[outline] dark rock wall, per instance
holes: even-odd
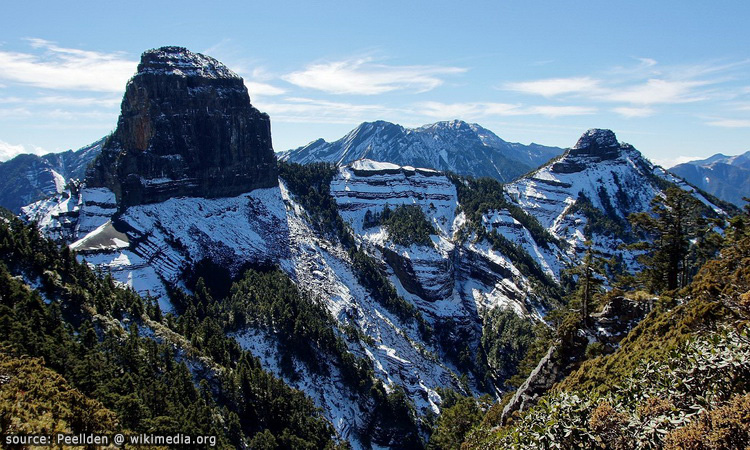
[[[89,185],[108,187],[115,192],[120,208],[138,204],[159,202],[178,196],[218,197],[233,196],[256,189],[278,185],[276,162],[272,147],[269,117],[252,106],[243,80],[216,60],[178,47],[166,47],[144,53],[136,74],[127,84],[116,131],[106,142],[101,156],[89,173]]]

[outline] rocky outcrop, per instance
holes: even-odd
[[[603,345],[602,352],[611,353],[616,349],[620,342],[653,308],[654,299],[642,300],[634,300],[619,296],[611,297],[600,312],[591,315],[589,327],[578,330],[569,340],[554,343],[525,381],[516,392],[503,410],[501,418],[504,423],[515,411],[523,411],[535,405],[540,396],[547,392],[552,386],[563,378],[581,362],[585,360],[587,346],[597,342]]]
[[[109,188],[116,194],[120,210],[133,205],[159,202],[178,196],[207,197],[230,197],[256,189],[278,185],[276,163],[272,147],[269,117],[252,106],[243,80],[216,59],[178,47],[165,47],[144,52],[135,77],[128,82],[116,131],[107,140],[87,179],[89,186]]]
[[[615,133],[610,130],[602,129],[589,129],[579,139],[574,147],[570,149],[569,156],[585,156],[595,158],[599,160],[605,160],[617,158],[620,152],[620,145],[617,140]]]
[[[543,357],[524,383],[519,388],[505,407],[504,407],[501,418],[504,423],[515,411],[523,411],[534,405],[540,396],[542,395],[558,381],[561,379],[562,369],[558,361],[555,357],[559,344],[555,344],[550,347],[546,355]]]
[[[639,151],[629,144],[619,142],[611,130],[591,129],[584,133],[573,148],[569,149],[562,157],[505,186],[509,199],[533,216],[556,237],[569,243],[567,247],[569,256],[574,260],[580,258],[585,250],[584,241],[590,240],[596,249],[606,255],[622,261],[627,270],[638,270],[637,253],[622,246],[633,241],[627,216],[632,213],[650,210],[652,200],[663,193],[669,186],[677,186],[691,193],[705,205],[706,216],[725,214],[721,207],[715,204],[686,183],[649,162]]]

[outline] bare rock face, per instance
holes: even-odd
[[[160,202],[172,197],[187,196],[212,198],[233,196],[259,188],[272,187],[278,184],[276,161],[272,147],[269,117],[252,106],[243,79],[215,59],[180,47],[164,47],[144,52],[135,75],[127,84],[117,128],[106,142],[100,156],[88,174],[88,186],[106,187],[115,192],[120,209],[139,204]]]
[[[588,165],[607,160],[614,160],[620,156],[622,149],[633,149],[629,144],[622,144],[618,143],[615,133],[610,130],[602,129],[590,129],[583,134],[574,147],[569,150],[560,161],[555,163],[552,168],[554,173],[574,173],[584,171]]]

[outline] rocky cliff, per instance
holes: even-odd
[[[143,53],[136,75],[127,84],[116,131],[106,141],[101,154],[88,174],[88,185],[92,187],[107,187],[115,193],[120,210],[133,205],[153,203],[180,196],[207,197],[230,197],[253,190],[277,185],[276,161],[272,148],[269,117],[252,106],[243,79],[213,58],[178,47],[164,47]]]

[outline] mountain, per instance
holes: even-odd
[[[542,397],[535,407],[502,423],[497,412],[500,405],[494,405],[462,429],[475,427],[458,440],[458,446],[469,449],[492,448],[669,448],[741,448],[750,442],[750,396],[747,392],[747,381],[750,376],[750,340],[747,326],[750,295],[750,234],[747,226],[750,216],[746,215],[737,218],[736,225],[727,236],[718,256],[703,266],[690,285],[670,295],[651,299],[657,307],[632,330],[613,354],[594,355]],[[636,300],[636,292],[626,293]]]
[[[692,161],[674,166],[669,171],[685,179],[690,183],[715,196],[738,206],[743,206],[746,202],[741,199],[745,197],[750,197],[750,151],[740,155],[732,156],[717,154],[703,160]]]
[[[694,187],[650,162],[630,144],[619,143],[612,130],[592,129],[584,133],[575,145],[558,158],[506,186],[508,198],[530,215],[538,219],[542,226],[555,236],[568,243],[569,253],[572,258],[579,259],[583,254],[586,240],[593,240],[594,247],[604,255],[617,258],[630,271],[637,271],[640,266],[637,261],[638,252],[623,250],[623,245],[636,241],[627,219],[629,214],[650,210],[652,200],[671,186],[676,186],[688,192],[703,204],[706,216],[724,216],[737,210],[731,206],[714,198],[709,198]]]
[[[421,448],[429,437],[436,416],[454,404],[456,396],[502,395],[513,387],[512,377],[527,375],[542,355],[554,313],[566,305],[566,268],[585,265],[585,240],[591,238],[600,252],[620,257],[626,272],[641,268],[637,251],[619,247],[635,239],[625,218],[629,212],[648,211],[651,201],[677,184],[704,204],[704,215],[723,216],[725,211],[684,182],[654,166],[608,130],[588,130],[572,149],[508,186],[495,179],[446,174],[434,169],[361,158],[335,165],[323,163],[300,164],[273,160],[267,116],[253,108],[242,80],[213,58],[174,46],[146,52],[126,92],[117,129],[81,183],[70,183],[63,192],[23,207],[22,216],[64,247],[63,256],[75,253],[82,263],[46,261],[50,241],[15,252],[32,260],[7,276],[53,303],[75,310],[70,322],[80,324],[82,315],[96,323],[93,341],[100,340],[109,361],[129,361],[124,370],[158,378],[174,369],[176,361],[186,361],[191,373],[178,375],[187,400],[208,414],[202,423],[219,426],[233,443],[297,448],[293,436],[335,436],[356,448]],[[410,138],[418,134],[458,148],[461,142],[493,141],[477,127],[457,121],[411,131],[383,123],[378,124]],[[611,349],[641,319],[644,308],[627,317],[617,308],[597,319],[596,336],[583,333],[581,340],[606,338]],[[152,395],[138,409],[128,408],[135,400],[117,400],[118,410],[143,429],[155,424]],[[38,232],[25,228],[0,241],[0,251],[40,239]],[[127,345],[115,345],[107,336],[115,329]],[[142,352],[151,359],[137,364],[126,357]],[[312,404],[321,410],[327,428],[310,409]],[[276,394],[285,400],[269,405]],[[59,270],[45,271],[45,261]],[[89,290],[75,284],[90,281]],[[297,404],[304,414],[291,414]],[[190,393],[198,384],[201,396]]]
[[[320,139],[302,147],[283,153],[280,159],[295,163],[326,162],[344,165],[363,158],[405,166],[422,167],[477,177],[487,176],[506,182],[544,163],[561,153],[562,149],[533,144],[527,146],[504,141],[490,131],[476,124],[453,120],[410,129],[384,121],[363,123],[339,140],[330,143]]]
[[[0,206],[7,208],[16,213],[20,211],[21,207],[50,195],[62,192],[67,182],[71,179],[83,179],[88,165],[94,160],[101,150],[104,138],[76,151],[69,150],[62,153],[51,153],[41,156],[26,154],[19,155],[8,161],[0,163]]]
[[[277,185],[275,161],[271,143],[269,118],[251,105],[249,95],[242,79],[217,60],[179,47],[163,47],[143,53],[136,75],[127,84],[117,128],[105,143],[87,178],[88,186],[107,188],[114,192],[120,207],[163,201],[174,196],[200,195],[207,197],[228,197],[252,190]]]

